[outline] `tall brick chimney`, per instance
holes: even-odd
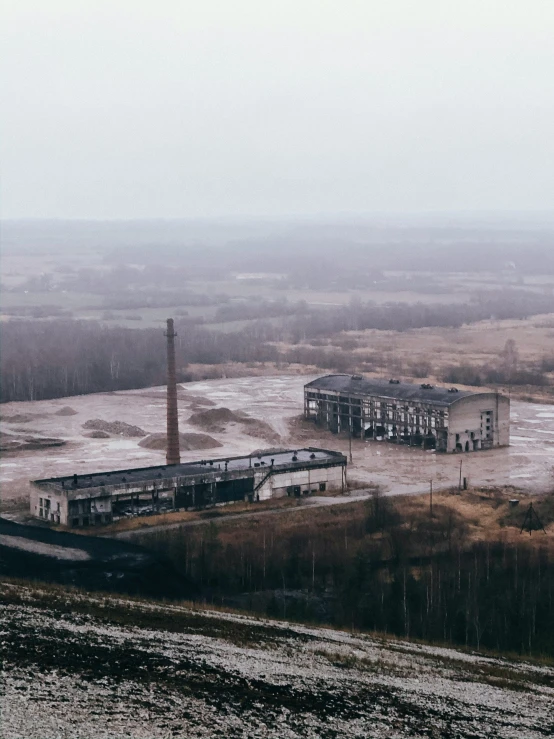
[[[167,330],[166,334],[167,340],[167,442],[166,461],[168,465],[180,464],[179,432],[178,423],[177,391],[176,376],[175,349],[175,341],[174,321],[170,317],[167,321]]]

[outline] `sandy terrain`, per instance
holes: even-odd
[[[12,434],[23,433],[65,439],[65,446],[5,453],[0,464],[0,483],[4,509],[23,504],[29,492],[29,480],[59,475],[146,466],[164,463],[164,449],[150,449],[139,446],[140,438],[113,434],[106,438],[90,438],[83,424],[92,419],[136,425],[147,434],[165,432],[165,387],[132,391],[97,394],[52,400],[4,404],[1,417],[11,419],[0,423],[0,431]],[[512,444],[509,448],[464,455],[442,455],[385,443],[352,441],[353,461],[349,471],[351,481],[360,483],[377,482],[392,494],[425,491],[432,478],[436,488],[458,485],[460,462],[463,474],[474,485],[511,485],[538,494],[554,487],[554,406],[530,404],[513,401],[512,406]],[[301,421],[303,385],[311,376],[282,376],[243,378],[188,383],[179,394],[180,431],[187,433],[197,433],[199,428],[186,420],[200,407],[224,407],[234,411],[245,411],[254,418],[267,423],[273,428],[282,446],[321,446],[348,452],[348,440],[335,437]],[[181,454],[183,460],[244,454],[269,445],[266,439],[253,437],[250,426],[241,423],[229,423],[210,435],[222,444],[221,448],[186,451]],[[59,410],[68,407],[74,409],[75,415],[59,415]],[[23,427],[12,418],[28,417]]]

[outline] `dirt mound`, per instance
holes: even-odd
[[[104,431],[98,430],[92,432],[84,435],[88,438],[92,438],[101,439],[110,438],[110,434]]]
[[[34,436],[17,436],[12,434],[2,433],[0,436],[0,452],[14,452],[30,450],[37,450],[66,445],[66,441],[58,438]]]
[[[38,417],[36,415],[22,414],[16,414],[11,416],[4,416],[0,419],[7,423],[28,423],[34,420]]]
[[[225,426],[230,423],[236,423],[241,421],[240,415],[224,407],[205,410],[194,413],[188,419],[190,423],[201,427],[208,431],[216,432],[225,430]]]
[[[187,399],[191,401],[192,405],[199,406],[203,406],[212,407],[216,405],[215,402],[203,396],[189,395]]]
[[[79,413],[69,406],[65,406],[60,409],[56,411],[54,415],[61,416],[70,416],[77,415],[77,413]]]
[[[109,422],[99,419],[92,419],[87,421],[83,424],[83,428],[98,431],[102,431],[128,437],[141,437],[146,436],[146,432],[139,427],[120,421]]]
[[[242,426],[242,431],[248,435],[258,438],[262,438],[269,443],[275,443],[281,440],[279,436],[268,423],[254,418],[243,412],[234,412],[227,408],[218,408],[210,409],[192,414],[188,419],[190,423],[202,427],[204,430],[214,432],[223,432],[228,424],[238,424]]]
[[[200,449],[207,449],[221,447],[221,443],[207,434],[195,433],[179,433],[180,449],[183,451],[190,451]],[[162,450],[166,448],[167,444],[167,435],[162,433],[150,434],[139,442],[139,446],[149,449],[156,450]]]

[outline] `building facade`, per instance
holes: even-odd
[[[106,524],[118,518],[193,508],[200,508],[239,501],[258,501],[274,497],[297,496],[327,491],[345,491],[347,458],[340,453],[324,449],[308,448],[273,453],[161,466],[37,480],[33,481],[30,499],[30,511],[32,515],[52,523],[73,527],[84,527]]]
[[[321,377],[304,386],[304,414],[306,419],[311,420],[334,433],[346,433],[358,438],[384,440],[446,452],[468,452],[509,445],[510,423],[510,403],[508,398],[493,392],[472,392],[451,388],[436,387],[428,384],[411,384],[392,379],[366,379],[361,376],[340,374]]]

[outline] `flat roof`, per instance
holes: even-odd
[[[462,398],[483,394],[465,390],[451,389],[443,387],[429,386],[425,384],[416,384],[393,381],[383,378],[364,378],[359,375],[335,374],[321,377],[306,384],[305,388],[323,391],[328,390],[353,395],[377,396],[401,400],[417,400],[447,407]]]
[[[280,451],[236,457],[231,457],[197,461],[172,465],[164,465],[142,468],[110,471],[81,475],[77,475],[77,485],[74,485],[74,475],[32,481],[38,485],[47,483],[65,490],[73,490],[99,487],[103,485],[112,486],[152,482],[162,479],[210,474],[225,470],[225,463],[227,463],[227,471],[233,472],[254,469],[256,465],[270,469],[272,459],[274,467],[286,467],[299,463],[336,462],[346,458],[341,453],[330,450],[311,448]]]

